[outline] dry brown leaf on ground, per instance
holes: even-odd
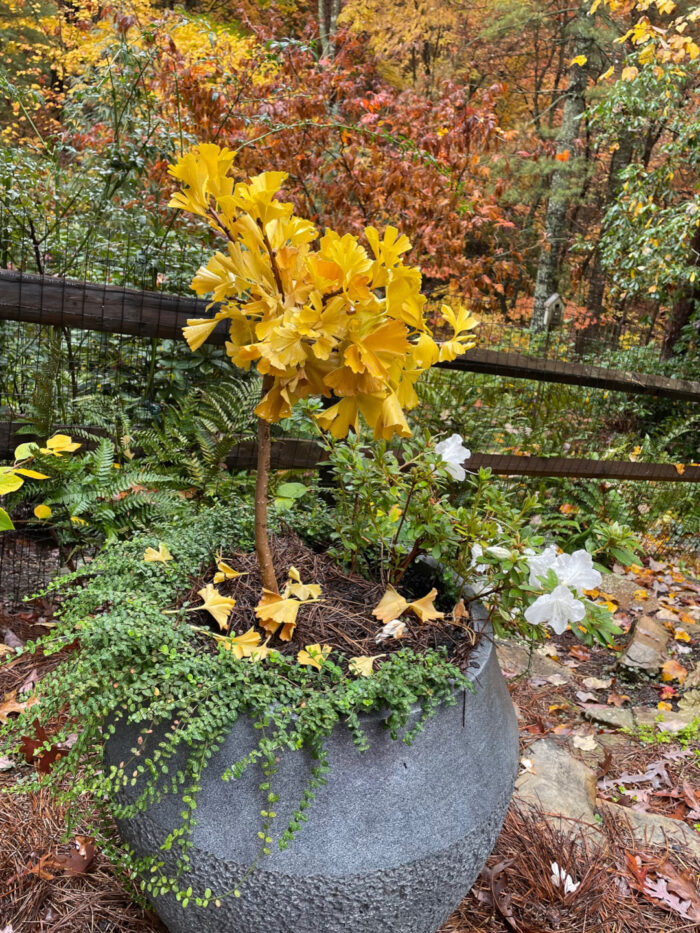
[[[668,861],[664,861],[652,870],[658,876],[654,879],[646,879],[641,889],[643,894],[655,902],[659,902],[667,909],[686,919],[694,921],[700,921],[700,892],[694,883],[688,878],[681,875]]]
[[[682,684],[686,679],[688,675],[688,671],[684,666],[674,659],[669,659],[662,665],[662,680],[667,682],[670,681],[675,680]]]
[[[15,689],[5,696],[4,700],[0,706],[0,722],[7,722],[8,716],[13,713],[20,713],[38,701],[36,697],[30,697],[24,701],[17,701],[17,692]]]

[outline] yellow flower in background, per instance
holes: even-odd
[[[46,446],[40,449],[42,453],[49,455],[61,456],[63,454],[73,452],[83,446],[79,443],[73,442],[71,436],[62,434],[57,434],[46,441]]]

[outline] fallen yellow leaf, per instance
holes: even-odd
[[[187,611],[198,611],[203,609],[209,612],[214,618],[222,630],[226,630],[229,616],[236,603],[235,599],[220,594],[213,584],[207,584],[204,588],[198,591],[198,595],[202,598],[204,604]]]
[[[668,682],[673,680],[677,680],[681,684],[685,681],[688,675],[687,669],[680,663],[673,659],[669,659],[663,664],[661,677],[664,682]]]
[[[321,594],[321,586],[318,584],[306,584],[302,583],[299,572],[296,568],[291,567],[288,576],[288,582],[285,588],[285,595],[291,595],[302,601],[312,601],[318,599]]]
[[[384,657],[384,653],[374,656],[358,656],[350,659],[348,664],[350,672],[358,676],[372,676],[374,672],[373,667],[374,660]]]
[[[676,629],[674,632],[674,638],[675,640],[687,643],[691,641],[691,638],[688,632],[682,629]]]
[[[302,665],[312,666],[319,670],[331,652],[332,650],[331,646],[316,644],[305,646],[305,649],[299,651],[297,657],[297,662]]]
[[[236,658],[240,660],[246,657],[250,657],[253,651],[259,647],[261,639],[260,634],[254,630],[252,626],[248,631],[238,636],[233,636],[223,641],[224,647],[233,652]]]
[[[382,622],[387,623],[396,619],[408,608],[408,602],[389,584],[380,602],[371,613]]]
[[[72,452],[83,446],[79,443],[73,442],[70,436],[61,434],[57,434],[46,441],[46,447],[40,449],[42,453],[49,455],[61,456],[63,453]]]
[[[286,597],[263,588],[263,594],[260,601],[256,607],[255,612],[263,628],[273,635],[281,625],[280,640],[289,641],[296,626],[296,620],[299,608],[302,604],[299,600]]]
[[[437,591],[434,587],[430,592],[420,599],[410,603],[408,606],[418,617],[422,623],[435,619],[444,618],[444,613],[436,610],[433,601],[437,595]]]
[[[143,560],[146,562],[160,562],[165,563],[168,561],[173,560],[173,556],[170,552],[167,546],[163,543],[159,541],[159,546],[157,550],[152,547],[148,547],[144,553]]]
[[[217,558],[217,566],[218,572],[214,575],[213,582],[216,584],[224,582],[230,579],[234,579],[243,574],[237,571],[219,557]]]

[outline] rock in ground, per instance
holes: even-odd
[[[640,617],[635,625],[632,637],[619,663],[627,668],[652,672],[660,670],[667,658],[667,649],[669,638],[669,634],[661,623],[645,615]]]
[[[700,836],[683,822],[658,814],[635,810],[615,804],[609,801],[598,799],[597,804],[599,810],[628,823],[636,841],[641,845],[652,844],[658,846],[667,846],[681,856],[692,855],[695,859],[700,860]]]
[[[582,832],[585,838],[597,844],[602,843],[601,832],[595,824],[596,774],[552,738],[543,738],[533,743],[527,751],[527,756],[531,762],[531,770],[521,774],[516,783],[514,801],[522,806],[541,810],[548,817],[559,817],[562,830],[573,835]]]
[[[642,726],[656,727],[659,731],[673,733],[680,732],[693,722],[693,715],[684,711],[661,712],[656,708],[648,707],[618,708],[600,704],[590,704],[581,708],[587,718],[621,729],[626,729],[634,732]]]
[[[554,677],[562,684],[571,682],[571,671],[563,665],[549,658],[518,644],[504,642],[497,644],[497,654],[500,666],[506,675],[517,676],[527,673],[531,678],[540,678],[547,681],[550,677]]]

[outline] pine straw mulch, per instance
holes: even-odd
[[[475,886],[438,933],[666,933],[698,930],[698,923],[688,922],[658,906],[634,888],[634,874],[629,871],[630,858],[653,871],[655,867],[691,879],[697,876],[700,867],[657,848],[640,850],[625,824],[606,817],[603,827],[607,844],[594,850],[581,839],[572,839],[538,812],[522,812],[512,805],[494,851]],[[8,933],[164,933],[166,929],[152,913],[136,906],[106,858],[99,851],[84,871],[69,873],[56,869],[50,859],[72,848],[62,844],[64,810],[45,790],[30,796],[0,795],[0,919]],[[552,882],[551,862],[555,862],[581,886],[568,896]]]
[[[665,933],[698,930],[698,923],[689,921],[653,902],[636,888],[640,872],[647,870],[650,880],[656,871],[692,882],[698,878],[700,863],[680,859],[659,847],[639,848],[627,823],[606,814],[603,819],[604,844],[595,848],[582,837],[550,821],[541,812],[520,810],[512,805],[494,851],[472,890],[452,916],[440,929],[439,933]],[[553,861],[580,887],[567,894],[551,880]]]
[[[402,617],[408,626],[401,639],[389,638],[377,642],[376,637],[383,625],[371,614],[382,598],[386,587],[344,570],[328,554],[315,552],[294,534],[273,538],[270,542],[277,582],[283,587],[291,566],[297,569],[303,582],[321,584],[321,598],[300,608],[292,642],[283,641],[275,634],[269,645],[285,655],[295,655],[299,648],[309,644],[327,645],[349,657],[382,654],[387,656],[405,647],[421,653],[430,648],[447,647],[451,661],[462,669],[466,669],[475,640],[467,608],[463,618],[455,620],[452,613],[447,612],[444,619],[436,619],[423,624],[410,611]],[[230,634],[241,634],[258,623],[254,610],[260,599],[262,583],[255,553],[236,552],[224,555],[226,563],[243,575],[216,585],[219,592],[237,600],[230,621]],[[182,598],[195,607],[201,600],[196,592],[213,580],[215,567],[208,574],[199,578]],[[199,625],[219,632],[210,615],[204,612],[189,615]],[[429,584],[419,595],[424,596],[430,588]]]
[[[88,856],[81,865],[75,844],[64,844],[62,839],[65,828],[65,810],[46,789],[30,795],[0,794],[0,929],[12,933],[144,933],[168,933],[153,913],[138,907],[115,872],[107,858],[88,844]],[[89,801],[84,809],[89,812]]]

